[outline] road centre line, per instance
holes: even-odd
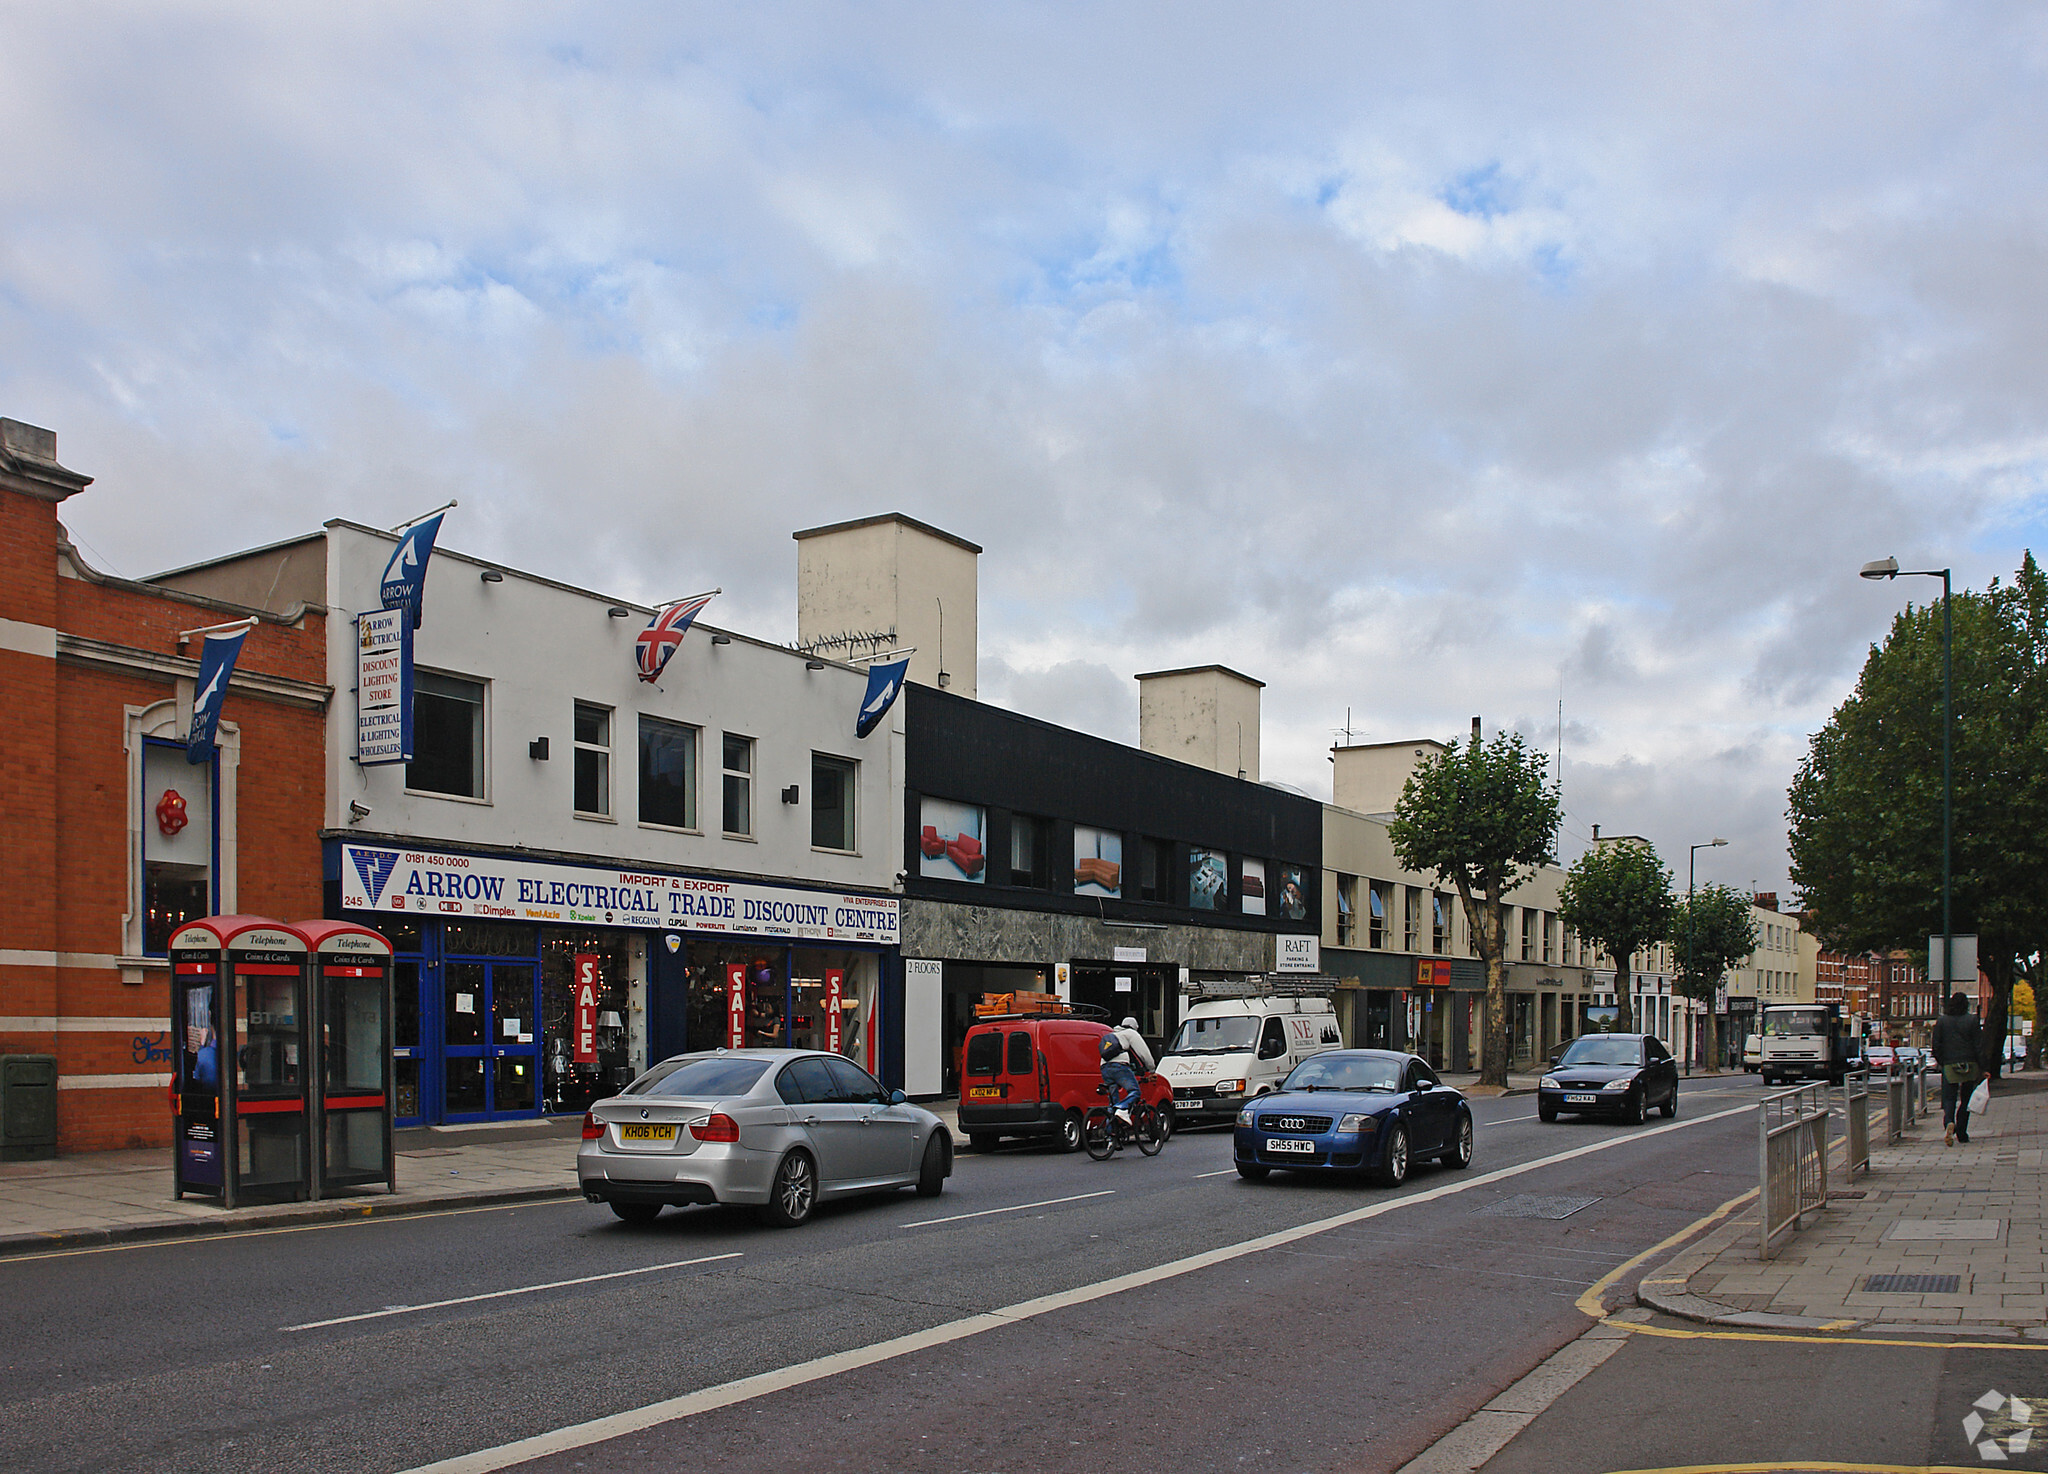
[[[393,1306],[376,1311],[281,1327],[282,1332],[296,1332],[438,1309],[554,1289],[563,1288],[744,1257],[741,1251],[727,1253],[484,1293],[417,1305]]]
[[[968,1219],[1090,1199],[1114,1194],[1116,1190],[1103,1190],[1077,1195],[959,1214],[930,1220],[925,1220],[898,1225],[900,1230],[949,1223]]]
[[[1237,1170],[1233,1167],[1194,1175],[1195,1180],[1227,1175],[1234,1173]]]
[[[593,1445],[669,1423],[1032,1320],[1045,1315],[1184,1276],[1409,1207],[1418,1206],[1597,1153],[1642,1142],[1660,1135],[1751,1113],[1753,1104],[1676,1121],[1625,1136],[1610,1137],[1565,1151],[1379,1202],[1158,1265],[965,1317],[894,1338],[731,1381],[608,1416],[417,1467],[405,1474],[485,1474],[535,1459]]]

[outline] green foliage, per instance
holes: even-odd
[[[1616,962],[1617,1031],[1633,1032],[1631,992],[1631,957],[1639,949],[1668,939],[1675,909],[1671,875],[1649,844],[1632,841],[1613,841],[1592,847],[1571,867],[1561,892],[1559,915],[1566,926],[1607,953]]]
[[[1670,929],[1679,972],[1678,987],[1686,997],[1711,1003],[1726,972],[1754,951],[1758,936],[1750,899],[1745,893],[1724,885],[1710,885],[1677,902]]]
[[[1556,858],[1555,839],[1561,811],[1558,789],[1547,775],[1547,758],[1530,749],[1520,734],[1499,733],[1489,742],[1456,744],[1418,764],[1404,788],[1388,831],[1398,861],[1410,871],[1428,872],[1470,894],[1503,895]]]

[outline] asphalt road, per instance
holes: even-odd
[[[1723,1202],[1754,1176],[1750,1113],[1705,1120],[1756,1100],[1753,1077],[1688,1081],[1680,1121],[1642,1127],[1536,1122],[1530,1097],[1475,1101],[1479,1148],[1468,1172],[1422,1166],[1400,1192],[1318,1181],[1236,1179],[1226,1131],[1181,1133],[1156,1160],[1126,1153],[1106,1164],[1028,1149],[961,1157],[943,1198],[898,1195],[825,1208],[801,1230],[770,1232],[736,1210],[675,1210],[643,1229],[576,1201],[0,1260],[0,1413],[10,1470],[401,1470],[485,1449],[922,1332],[938,1343],[678,1420],[603,1440],[603,1425],[530,1467],[995,1471],[1163,1469],[1392,1469],[1589,1325],[1573,1300],[1606,1271]],[[1524,1205],[1569,1217],[1500,1216],[1498,1207],[1531,1195],[1553,1201]],[[1348,1221],[1249,1251],[1246,1242],[1348,1216]]]

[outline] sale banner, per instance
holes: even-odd
[[[825,969],[825,982],[826,1035],[828,1051],[836,1054],[842,1051],[842,1000],[844,973],[842,969]]]
[[[578,954],[574,960],[574,975],[573,1060],[578,1065],[595,1065],[598,1061],[595,1037],[598,1010],[599,958],[592,954]]]
[[[736,1049],[745,1047],[747,1018],[746,970],[743,964],[734,963],[727,966],[728,999],[727,1009],[728,1027],[728,1047]]]

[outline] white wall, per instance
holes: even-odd
[[[804,656],[739,634],[714,647],[715,600],[689,632],[656,687],[638,680],[634,641],[652,617],[643,608],[613,619],[606,610],[621,601],[507,570],[499,583],[481,581],[482,564],[442,549],[434,553],[427,576],[423,626],[415,635],[415,666],[486,681],[486,799],[476,802],[404,791],[404,764],[364,768],[355,763],[354,613],[378,608],[378,583],[396,538],[335,522],[328,527],[329,678],[337,692],[328,729],[328,826],[371,835],[559,851],[636,863],[887,889],[902,866],[901,764],[893,721],[856,740],[853,723],[867,683],[864,672],[834,663],[809,671]],[[644,827],[637,820],[637,717],[642,713],[700,727],[697,798],[699,833]],[[573,704],[580,700],[613,708],[611,823],[573,815]],[[814,751],[859,761],[856,855],[811,848],[811,759]],[[752,841],[723,838],[721,830],[721,734],[727,730],[756,738]],[[551,741],[548,761],[530,759],[527,745],[541,735]],[[348,825],[350,800],[371,806],[368,819]],[[797,784],[802,802],[786,806],[779,791]]]

